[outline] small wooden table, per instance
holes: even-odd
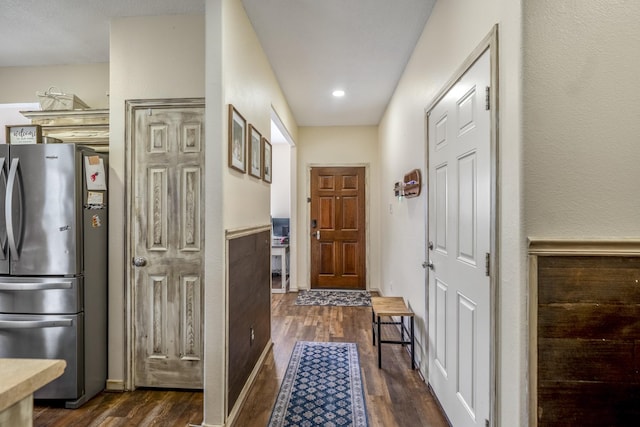
[[[66,364],[65,360],[31,359],[0,359],[0,426],[12,426],[29,427],[33,425],[33,393],[40,388],[63,374]]]
[[[381,348],[382,344],[390,344],[411,345],[411,370],[415,369],[415,347],[414,324],[414,312],[407,307],[402,297],[371,297],[372,311],[372,319],[373,345],[376,346],[376,331],[378,338],[378,367],[381,368]],[[381,324],[390,325],[400,325],[400,340],[383,340],[381,334]],[[404,317],[410,317],[410,329],[407,331],[404,321]],[[381,321],[381,317],[390,317],[389,321]],[[394,321],[392,317],[400,317],[400,321]],[[405,340],[405,333],[408,339]]]

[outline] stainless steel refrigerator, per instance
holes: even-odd
[[[107,366],[107,154],[74,144],[35,144],[31,145],[0,145],[0,358],[34,358],[65,359],[67,364],[64,374],[35,393],[34,398],[64,400],[67,408],[77,408],[105,387]]]

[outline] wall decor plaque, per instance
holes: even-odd
[[[40,125],[6,125],[6,143],[15,145],[26,144],[34,144],[42,142],[42,130]]]

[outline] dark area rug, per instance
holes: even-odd
[[[368,425],[357,346],[355,343],[321,342],[298,341],[295,346],[268,424],[269,427],[295,426],[315,427],[338,426],[366,427]]]
[[[309,291],[303,290],[298,292],[298,295],[295,304],[300,305],[329,306],[371,306],[371,294],[367,291],[318,290],[311,290]]]

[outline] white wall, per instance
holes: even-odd
[[[640,62],[640,2],[614,2],[603,0],[583,2],[559,2],[551,0],[524,2],[524,76],[525,206],[527,236],[551,238],[638,238],[640,234],[640,200],[638,189],[640,178],[640,86],[636,83]]]
[[[223,425],[227,422],[226,409],[226,346],[227,322],[224,232],[270,224],[270,184],[227,167],[228,145],[228,104],[232,104],[263,135],[270,136],[271,117],[272,111],[276,111],[290,134],[295,138],[297,134],[297,125],[240,0],[207,0],[206,7],[207,38],[206,55],[207,79],[206,83],[207,103],[208,149],[215,145],[215,155],[207,151],[207,176],[214,181],[207,191],[206,209],[212,220],[210,229],[207,233],[207,255],[206,280],[210,282],[205,293],[205,388],[203,425]],[[216,125],[211,133],[211,123]]]
[[[367,208],[367,275],[368,289],[376,290],[379,286],[380,278],[379,262],[380,258],[380,191],[377,126],[362,126],[342,127],[300,127],[298,141],[296,145],[298,162],[297,175],[298,188],[297,201],[298,228],[297,241],[298,254],[297,263],[297,283],[292,283],[292,288],[310,289],[310,269],[309,265],[310,253],[310,214],[307,199],[310,195],[310,166],[347,166],[352,165],[367,166],[366,204]]]
[[[290,196],[291,188],[291,148],[287,143],[273,144],[272,150],[273,160],[273,169],[271,191],[271,216],[281,218],[289,218],[291,214]]]
[[[110,164],[109,187],[110,193],[109,222],[109,362],[108,379],[115,383],[125,380],[124,327],[125,306],[124,295],[127,262],[124,258],[127,237],[123,233],[126,221],[125,178],[125,101],[129,99],[204,97],[205,92],[204,63],[204,51],[205,37],[204,16],[166,16],[162,17],[146,17],[122,18],[112,21],[110,40]]]
[[[30,111],[39,110],[40,108],[38,103],[13,103],[1,104],[0,102],[0,143],[6,143],[6,132],[4,132],[5,126],[12,125],[27,124],[32,123],[30,119],[21,114],[21,111]]]
[[[92,64],[65,65],[30,67],[0,67],[0,102],[7,103],[38,102],[37,91],[45,91],[52,86],[56,86],[65,93],[73,93],[92,108],[98,109],[109,108],[109,63],[103,63]]]
[[[240,0],[224,0],[223,5],[223,70],[224,103],[233,105],[243,115],[247,122],[253,124],[262,135],[270,136],[271,128],[271,106],[274,109],[294,138],[297,131],[297,126],[265,54],[242,5]],[[270,224],[270,184],[228,168],[224,172],[224,228],[231,229]]]
[[[499,308],[498,351],[498,410],[496,418],[500,426],[527,425],[526,367],[527,347],[526,300],[526,246],[522,231],[521,204],[521,95],[521,50],[520,2],[508,0],[489,0],[481,2],[470,0],[438,1],[379,126],[381,207],[381,285],[384,295],[402,295],[416,311],[420,352],[421,368],[426,375],[425,366],[428,359],[424,353],[426,345],[426,288],[425,273],[421,265],[425,258],[425,222],[426,194],[398,203],[392,196],[392,184],[413,168],[419,168],[425,176],[425,109],[474,49],[491,30],[495,24],[499,24],[500,123],[499,186],[499,224],[498,237],[500,268],[498,279]]]
[[[207,148],[205,155],[206,178],[208,182],[205,193],[205,208],[208,226],[205,230],[205,280],[208,285],[204,297],[204,305],[206,309],[204,315],[204,342],[205,346],[203,418],[203,426],[208,425],[206,420],[216,420],[217,425],[223,425],[225,414],[226,355],[227,313],[225,300],[226,296],[225,276],[226,272],[224,255],[225,253],[223,221],[223,178],[226,167],[226,110],[223,100],[223,87],[222,83],[223,67],[223,17],[221,0],[209,0],[206,4],[206,118],[207,132],[206,136]]]

